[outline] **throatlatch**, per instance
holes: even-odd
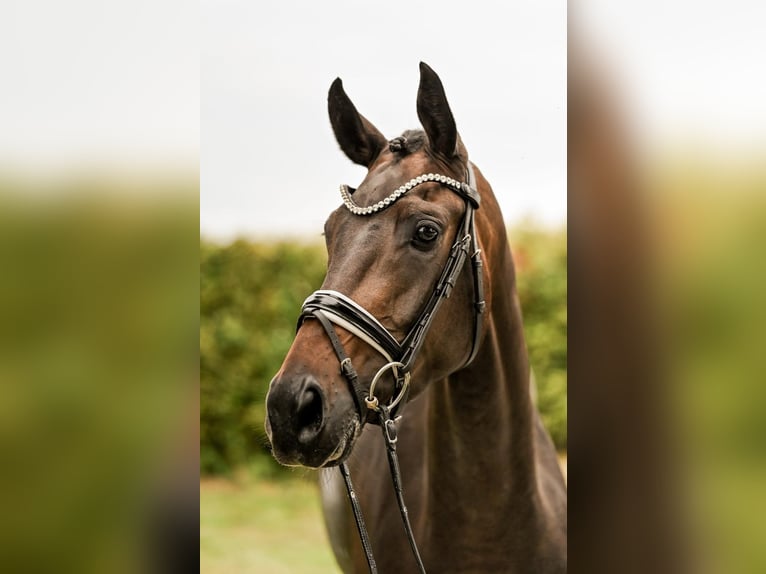
[[[481,255],[476,234],[474,213],[480,203],[473,168],[469,161],[467,171],[467,182],[460,182],[444,175],[430,173],[416,177],[404,184],[384,199],[368,207],[358,206],[352,199],[353,190],[342,184],[340,190],[346,208],[356,215],[369,216],[386,209],[413,188],[425,182],[437,182],[456,193],[465,201],[466,209],[445,265],[433,291],[410,330],[401,343],[369,312],[350,298],[334,290],[317,290],[304,301],[298,323],[298,328],[309,318],[316,318],[325,330],[340,364],[340,372],[348,382],[359,415],[360,427],[369,422],[380,424],[383,433],[393,484],[406,534],[421,573],[426,573],[417,548],[404,499],[398,460],[396,452],[397,434],[396,422],[408,398],[410,373],[415,360],[424,343],[425,337],[442,302],[449,297],[467,258],[471,258],[473,273],[474,303],[474,333],[471,351],[463,367],[468,366],[474,359],[478,349],[485,309]],[[358,376],[337,335],[334,325],[340,326],[366,342],[386,359],[386,363],[373,378],[367,391],[361,384]],[[375,574],[377,570],[369,538],[347,465],[343,461],[340,466],[370,571]],[[392,372],[395,382],[393,395],[387,404],[381,404],[375,394],[375,385],[388,370]]]

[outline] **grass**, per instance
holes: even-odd
[[[321,514],[318,489],[315,483],[304,480],[202,479],[200,485],[200,574],[292,574],[297,572],[311,574],[339,572],[327,539]]]
[[[222,478],[207,478],[200,481],[200,574],[207,574],[331,574],[340,572],[336,564],[325,532],[320,505],[318,488],[315,481],[301,478],[285,479],[263,478],[263,471],[251,474],[240,474],[234,480]],[[559,453],[559,460],[566,477],[567,461],[566,453]]]

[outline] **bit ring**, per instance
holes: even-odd
[[[379,406],[378,398],[374,394],[375,386],[386,371],[390,369],[394,370],[406,367],[403,363],[396,361],[392,361],[382,366],[373,378],[365,402],[368,408],[372,410],[378,410]],[[409,386],[410,376],[410,372],[404,373],[404,383],[398,394],[388,407],[389,409],[393,409],[402,399],[405,396]]]

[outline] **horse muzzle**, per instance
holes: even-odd
[[[289,466],[303,466],[313,468],[338,464],[348,455],[359,426],[351,397],[334,396],[332,400],[313,376],[305,375],[290,377],[279,375],[272,380],[266,402],[267,412],[266,431],[272,446],[273,455],[279,463]]]

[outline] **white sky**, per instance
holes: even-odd
[[[55,171],[104,163],[127,169],[201,167],[201,231],[223,239],[237,234],[317,236],[327,213],[339,204],[338,183],[358,184],[363,170],[351,164],[337,148],[326,116],[326,90],[337,75],[360,110],[390,137],[418,125],[415,108],[419,60],[425,60],[441,75],[462,136],[472,157],[492,183],[508,221],[530,215],[552,226],[566,221],[566,4],[562,1],[477,2],[394,0],[374,4],[340,0],[264,2],[249,0],[119,0],[7,0],[0,4],[0,170]],[[571,2],[569,11],[622,94],[636,134],[650,147],[676,140],[697,143],[717,151],[762,155],[766,147],[765,3],[751,0],[623,3],[606,0]]]
[[[608,72],[628,112],[632,130],[641,144],[660,152],[677,146],[698,147],[714,156],[763,156],[766,149],[766,2],[754,0],[680,0],[633,3],[610,0],[585,0],[569,4],[573,19],[602,68]]]
[[[487,9],[482,3],[389,1],[373,4],[336,0],[317,2],[254,2],[250,0],[202,0],[201,201],[201,232],[222,239],[240,233],[252,235],[319,235],[326,216],[340,204],[339,183],[358,184],[365,172],[340,153],[327,118],[326,97],[331,82],[339,75],[357,108],[389,138],[419,125],[415,111],[420,59],[428,63],[440,75],[468,153],[492,184],[508,221],[531,215],[547,224],[562,224],[566,217],[566,7],[563,1],[498,3]]]
[[[196,169],[199,155],[199,13],[195,4],[149,0],[112,1],[96,0],[3,0],[0,4],[0,170],[26,171],[34,175],[105,166],[124,170],[143,169]]]

